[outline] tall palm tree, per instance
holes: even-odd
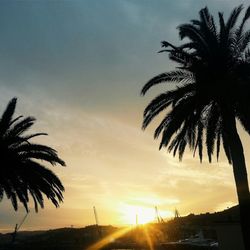
[[[245,130],[250,134],[250,30],[246,30],[246,23],[250,16],[250,6],[246,11],[242,20],[238,23],[238,18],[243,8],[241,5],[232,11],[227,21],[224,20],[223,14],[219,12],[219,25],[216,25],[213,17],[207,7],[200,10],[198,19],[191,21],[178,27],[180,39],[186,38],[186,42],[179,46],[175,46],[163,40],[162,45],[163,49],[159,52],[168,52],[170,59],[179,65],[175,70],[157,75],[146,83],[141,92],[143,96],[152,86],[165,82],[173,83],[177,87],[173,90],[169,90],[159,95],[149,103],[144,112],[143,129],[163,110],[167,113],[155,131],[154,138],[161,136],[160,148],[165,147],[174,155],[178,154],[181,161],[187,144],[195,154],[197,150],[200,160],[202,162],[204,146],[207,150],[208,158],[210,163],[215,152],[218,161],[221,145],[222,144],[229,163],[232,164],[239,203],[244,242],[246,249],[250,249],[250,200],[246,166],[241,140],[237,131],[236,120],[238,120]]]
[[[7,106],[0,120],[0,152],[1,156],[0,161],[0,200],[2,200],[4,193],[8,199],[10,199],[15,210],[18,210],[18,200],[25,208],[28,211],[29,198],[32,197],[36,212],[38,211],[38,207],[44,208],[44,194],[57,208],[63,200],[63,194],[64,188],[58,177],[50,170],[43,165],[40,161],[54,165],[58,164],[65,166],[64,161],[59,158],[56,151],[48,146],[32,143],[29,139],[42,135],[46,135],[45,133],[25,134],[30,128],[34,124],[35,118],[31,117],[21,117],[13,118],[15,110],[17,99],[13,98]]]

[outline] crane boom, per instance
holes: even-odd
[[[180,216],[179,212],[175,207],[175,212],[174,210],[175,215],[175,219],[178,219]]]
[[[28,211],[23,218],[20,223],[15,225],[15,229],[13,233],[12,234],[12,243],[14,243],[16,238],[17,233],[26,219],[29,213],[29,211]]]
[[[100,237],[102,236],[101,228],[99,227],[99,223],[97,213],[95,206],[93,207],[95,219],[97,231]]]
[[[95,206],[93,208],[95,217],[96,225],[98,226],[99,223],[98,220],[97,212]]]
[[[155,213],[156,219],[158,223],[164,223],[164,221],[160,215],[159,214],[157,206],[155,206]]]
[[[160,222],[160,220],[157,206],[155,206],[155,215],[156,219],[158,222],[159,224]]]
[[[28,211],[22,220],[19,224],[17,228],[17,232],[18,231],[26,219],[28,215],[29,212]]]

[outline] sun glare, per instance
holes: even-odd
[[[155,218],[155,213],[153,208],[141,207],[133,205],[123,205],[122,212],[122,219],[125,224],[135,225],[136,224],[144,224],[153,221]]]

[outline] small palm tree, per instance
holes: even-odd
[[[8,199],[10,199],[15,210],[18,210],[18,200],[25,208],[28,211],[29,198],[32,197],[36,212],[38,211],[38,207],[44,208],[44,194],[57,208],[63,200],[63,194],[64,188],[60,180],[54,173],[39,162],[42,161],[49,163],[53,165],[59,164],[65,166],[64,161],[59,158],[55,150],[47,146],[30,142],[30,139],[42,135],[47,135],[44,133],[39,133],[27,135],[23,134],[34,124],[35,118],[31,117],[24,118],[21,116],[14,118],[13,117],[15,110],[17,99],[13,98],[9,103],[0,120],[0,151],[1,155],[0,178],[0,199],[1,201],[5,193]]]
[[[250,30],[245,31],[246,23],[250,16],[250,6],[246,11],[241,23],[236,22],[243,8],[242,5],[233,10],[226,23],[221,12],[219,15],[219,29],[216,24],[213,17],[206,8],[200,10],[198,20],[191,20],[191,23],[178,26],[180,39],[185,38],[189,41],[180,46],[175,46],[168,42],[161,42],[164,49],[159,52],[168,52],[170,59],[179,64],[176,70],[158,75],[147,82],[141,91],[143,95],[153,86],[163,82],[169,82],[177,84],[175,89],[164,92],[151,101],[144,111],[143,130],[161,111],[166,111],[166,115],[155,131],[155,138],[161,137],[160,148],[167,147],[169,152],[173,152],[174,157],[177,153],[181,161],[187,144],[195,154],[197,150],[202,162],[204,146],[207,150],[208,157],[210,163],[215,150],[218,161],[220,150],[222,144],[229,163],[232,164],[239,203],[243,236],[246,249],[250,249],[250,202],[249,189],[243,147],[237,131],[236,120],[238,120],[246,131],[250,134],[250,50],[249,46],[250,38]]]

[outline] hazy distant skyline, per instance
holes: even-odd
[[[55,148],[67,164],[67,168],[52,168],[60,177],[66,189],[64,202],[58,210],[48,203],[37,215],[33,210],[22,228],[33,229],[63,227],[72,225],[79,226],[94,224],[94,218],[92,207],[96,206],[101,224],[124,224],[133,223],[125,211],[139,206],[153,215],[156,204],[163,218],[171,215],[175,207],[183,214],[218,211],[232,205],[237,201],[234,184],[232,170],[222,156],[219,163],[208,164],[206,158],[202,165],[187,152],[181,163],[164,150],[158,151],[158,142],[153,140],[153,125],[146,131],[141,131],[142,114],[145,106],[164,86],[157,88],[142,99],[139,94],[143,84],[153,76],[174,67],[168,60],[167,54],[157,54],[162,40],[167,40],[174,43],[180,43],[176,26],[197,17],[200,9],[207,6],[217,19],[217,11],[223,11],[226,18],[232,8],[242,3],[247,7],[247,1],[209,0],[167,0],[147,1],[117,0],[53,1],[45,0],[9,1],[0,1],[0,111],[2,112],[10,99],[14,96],[18,96],[17,115],[33,115],[38,121],[31,132],[48,132],[49,136],[40,140]],[[0,231],[13,229],[23,216],[24,210],[20,207],[19,212],[14,212],[9,202],[4,199],[0,204]],[[250,161],[250,138],[241,132],[248,166]]]

